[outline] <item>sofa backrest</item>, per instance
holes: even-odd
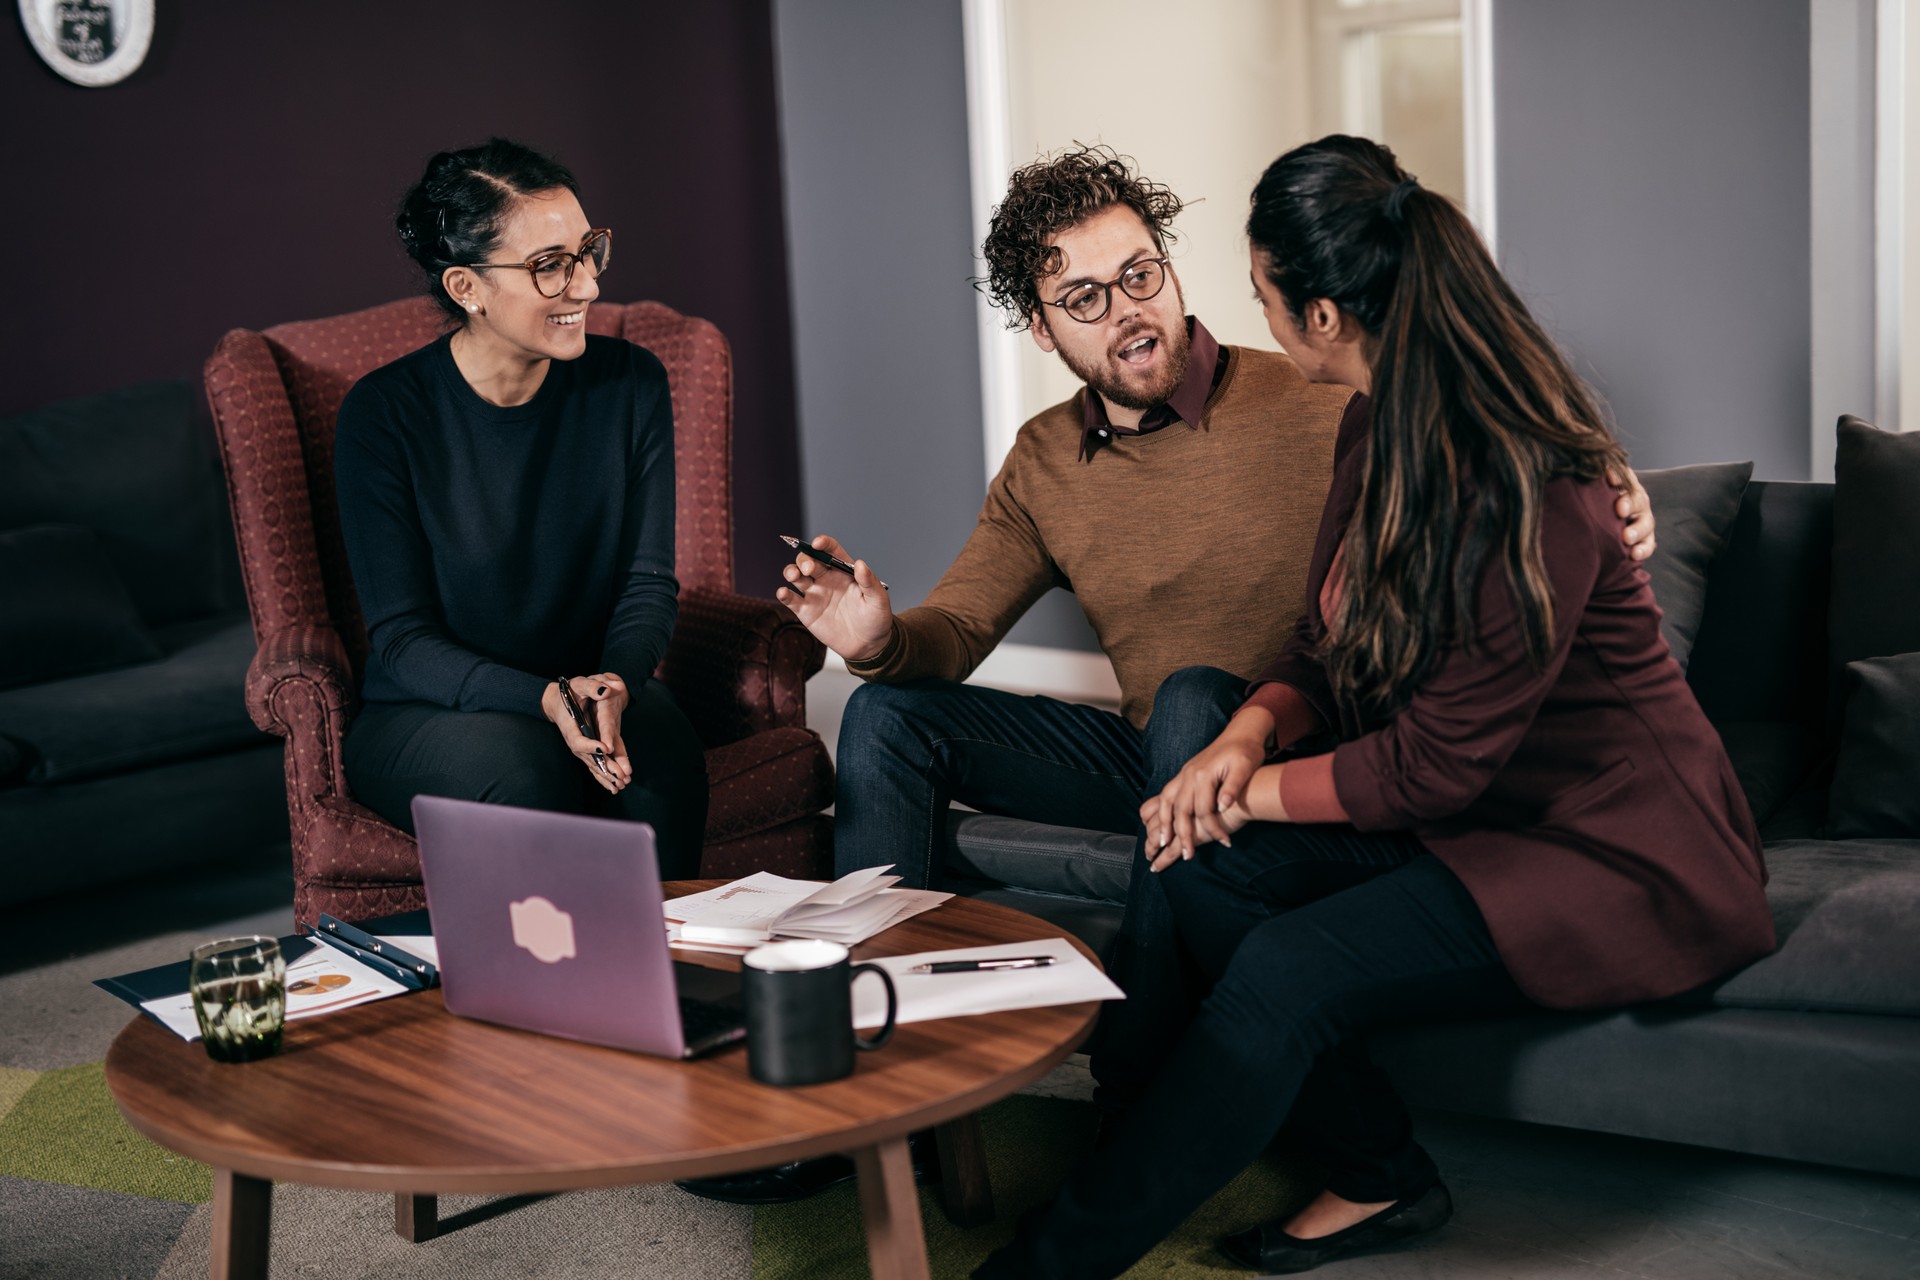
[[[1702,620],[1687,676],[1707,715],[1716,722],[1786,721],[1818,728],[1823,722],[1827,684],[1827,621],[1833,522],[1833,484],[1754,480],[1747,487],[1727,545],[1710,570]]]
[[[66,401],[0,422],[0,531],[46,524],[78,525],[93,531],[147,626],[158,628],[237,610],[241,603],[232,590],[235,555],[210,428],[196,413],[192,387],[185,381],[159,381]]]

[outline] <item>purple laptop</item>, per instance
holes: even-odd
[[[646,824],[423,796],[411,804],[446,1005],[455,1014],[557,1036],[669,1057],[691,1057],[745,1038],[738,974],[673,962],[667,942],[653,829]]]

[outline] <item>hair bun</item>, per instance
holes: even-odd
[[[1383,211],[1386,217],[1396,225],[1404,222],[1406,202],[1414,192],[1421,189],[1416,178],[1408,177],[1400,182],[1388,193],[1383,203]]]

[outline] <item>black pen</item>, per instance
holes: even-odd
[[[1024,969],[1049,966],[1055,963],[1055,957],[1047,955],[933,962],[910,967],[906,972],[920,974],[939,974]]]
[[[815,548],[790,535],[776,535],[785,543],[795,550],[811,557],[828,567],[854,576],[856,572],[854,566],[832,554]],[[884,589],[888,589],[888,584],[882,581],[878,584]]]
[[[582,736],[591,739],[597,739],[598,731],[572,693],[568,679],[563,677],[556,681],[563,696],[563,702],[574,718],[578,730]],[[593,753],[594,762],[604,775],[612,776],[604,752],[597,747]]]

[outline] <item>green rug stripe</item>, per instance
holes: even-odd
[[[206,1167],[158,1147],[131,1129],[119,1115],[104,1081],[103,1062],[41,1072],[0,1120],[0,1174],[192,1204],[205,1203],[211,1199],[211,1173]]]
[[[31,1087],[41,1073],[22,1069],[0,1067],[0,1118],[4,1118]]]
[[[1091,1147],[1097,1121],[1088,1103],[1017,1095],[991,1107],[983,1115],[996,1216],[993,1222],[969,1231],[953,1227],[939,1206],[936,1190],[922,1190],[921,1203],[933,1280],[962,1280],[992,1251],[1008,1240],[1020,1215],[1052,1194],[1067,1173]],[[758,1208],[754,1210],[753,1280],[864,1280],[870,1274],[856,1189],[850,1182],[798,1204]],[[1251,1167],[1192,1216],[1128,1274],[1178,1280],[1221,1280],[1222,1269],[1231,1265],[1212,1248],[1216,1237],[1276,1216],[1286,1206],[1303,1202],[1314,1188],[1304,1167],[1269,1156]]]

